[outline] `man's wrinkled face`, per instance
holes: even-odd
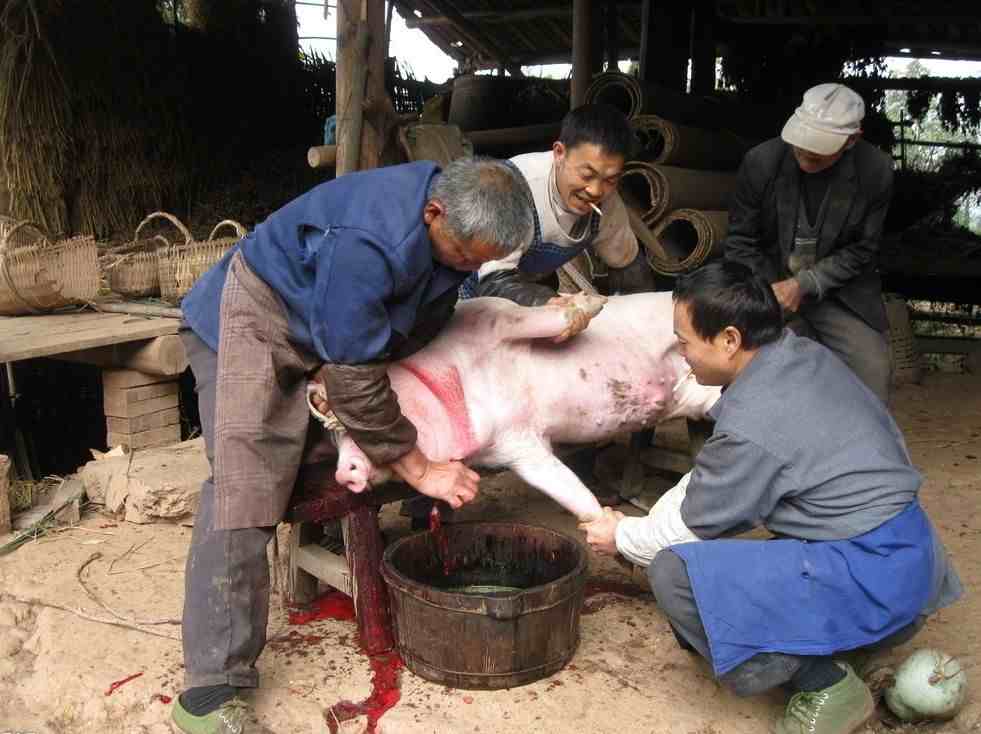
[[[621,177],[625,161],[622,156],[609,153],[596,144],[582,143],[570,149],[560,142],[553,144],[553,154],[557,187],[564,206],[571,211],[581,215],[589,214],[592,210],[590,204],[598,205],[615,190]]]
[[[739,345],[733,343],[732,327],[728,327],[711,339],[706,340],[697,333],[692,325],[690,309],[687,303],[675,302],[673,314],[674,332],[678,340],[679,351],[690,367],[698,383],[707,386],[727,386],[734,378],[737,372],[734,357]]]
[[[427,226],[435,260],[445,266],[458,271],[467,272],[477,271],[485,262],[504,258],[505,254],[494,244],[479,240],[464,241],[454,235],[447,225],[445,210],[440,201],[430,200],[424,210],[424,221]]]
[[[801,170],[805,173],[817,173],[828,169],[837,163],[845,152],[845,147],[833,154],[827,155],[821,155],[796,146],[792,146],[795,157]]]

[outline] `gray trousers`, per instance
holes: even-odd
[[[680,556],[669,550],[661,550],[647,568],[648,578],[660,609],[666,614],[679,642],[691,648],[707,660],[712,661],[708,640],[695,600],[685,563]],[[719,681],[738,696],[756,695],[788,683],[809,657],[774,652],[758,654],[721,676]],[[878,642],[861,650],[871,652],[890,648],[904,643],[913,637],[925,621],[921,616],[913,623]]]
[[[184,607],[182,625],[186,688],[227,684],[240,687],[258,687],[258,673],[254,665],[265,644],[269,609],[270,577],[266,548],[275,531],[274,527],[221,530],[214,529],[214,484],[210,478],[203,483],[186,566]],[[195,378],[202,431],[209,463],[213,468],[217,354],[190,330],[181,330],[181,337]]]
[[[872,327],[846,307],[831,298],[812,304],[805,304],[787,325],[798,335],[810,337],[827,347],[846,363],[865,385],[869,387],[884,403],[888,403],[891,380],[891,358],[889,346],[886,336]]]

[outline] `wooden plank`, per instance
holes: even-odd
[[[102,374],[103,388],[106,392],[116,389],[122,389],[174,381],[170,378],[131,369],[103,369]]]
[[[176,424],[132,434],[123,434],[107,433],[107,446],[111,448],[115,446],[121,445],[132,450],[162,446],[180,442],[181,435],[180,425]]]
[[[160,336],[177,334],[181,322],[175,319],[138,317],[122,314],[80,312],[75,314],[61,314],[34,316],[0,317],[0,362],[11,362],[138,340],[145,340]]]
[[[11,465],[10,459],[5,455],[0,454],[0,536],[4,535],[10,532],[11,528],[11,512],[9,498],[9,472]]]
[[[123,400],[115,399],[108,405],[104,402],[104,410],[107,417],[132,418],[138,416],[150,414],[179,406],[179,396],[176,391],[172,394],[140,401],[128,403]]]
[[[90,364],[105,368],[122,368],[141,371],[150,374],[171,377],[182,374],[189,365],[181,337],[177,335],[164,335],[148,340],[141,340],[77,351],[67,352],[53,356],[57,360]]]
[[[180,420],[179,408],[175,407],[139,416],[127,417],[106,416],[107,432],[117,434],[133,434],[152,429],[178,424]]]
[[[917,351],[921,354],[935,353],[940,354],[962,354],[981,353],[981,339],[966,337],[930,337],[916,336]]]
[[[352,592],[351,572],[345,556],[336,554],[316,544],[300,545],[295,551],[296,566],[334,588],[350,596]]]

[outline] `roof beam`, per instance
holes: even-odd
[[[551,17],[566,18],[570,17],[572,13],[572,3],[566,3],[562,5],[544,6],[539,8],[519,10],[494,10],[464,11],[460,13],[463,18],[489,24],[497,24]],[[427,26],[448,24],[452,22],[446,15],[434,15],[430,16],[410,18],[405,21],[408,28],[423,28]],[[640,2],[618,2],[620,8],[640,7]]]
[[[848,26],[914,24],[976,24],[978,20],[977,15],[912,15],[815,15],[761,16],[757,15],[751,16],[723,15],[719,16],[722,21],[735,24],[764,25],[844,25]]]
[[[520,65],[512,60],[506,50],[499,46],[496,42],[481,31],[474,22],[468,19],[458,11],[446,0],[426,0],[426,4],[448,20],[449,24],[453,26],[462,38],[463,42],[469,44],[482,55],[494,58],[502,66],[514,76],[523,76]]]

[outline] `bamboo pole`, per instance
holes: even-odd
[[[314,146],[309,148],[307,154],[307,160],[310,168],[334,167],[337,161],[337,145],[322,145],[320,146]]]

